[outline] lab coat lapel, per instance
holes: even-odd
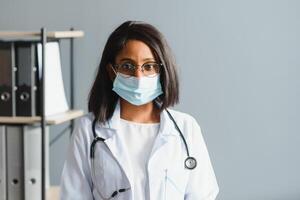
[[[153,166],[154,170],[158,163],[158,165],[165,169],[170,165],[170,161],[169,158],[171,158],[170,154],[172,153],[172,149],[175,145],[173,144],[177,138],[178,136],[173,124],[165,110],[161,112],[160,119],[160,127],[159,132],[155,141],[149,158],[148,164],[148,168],[150,171]]]
[[[147,166],[149,182],[149,189],[148,194],[150,197],[150,199],[161,199],[160,193],[161,187],[160,189],[161,184],[160,179],[165,176],[166,169],[169,169],[172,164],[172,155],[174,151],[178,137],[178,135],[174,127],[174,125],[167,114],[166,111],[162,111],[160,118],[160,127],[159,132],[153,146]]]
[[[99,131],[101,135],[99,135],[99,136],[104,138],[107,145],[111,152],[122,168],[125,174],[126,175],[131,186],[131,191],[133,195],[133,181],[132,168],[129,161],[129,157],[127,149],[124,144],[119,134],[123,134],[118,131],[120,123],[120,106],[118,101],[114,113],[111,119],[102,126],[100,131]]]

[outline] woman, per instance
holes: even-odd
[[[119,199],[126,200],[140,200],[144,199],[159,200],[214,200],[219,191],[215,176],[200,128],[195,119],[188,115],[180,112],[167,109],[179,102],[178,80],[175,64],[166,41],[160,32],[152,25],[140,22],[128,21],[119,26],[110,36],[105,46],[97,75],[89,95],[89,114],[81,118],[74,131],[62,175],[61,190],[61,200]]]

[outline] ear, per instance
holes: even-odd
[[[106,69],[108,73],[110,80],[113,82],[116,76],[115,72],[113,71],[113,67],[111,63],[109,63],[106,65]]]

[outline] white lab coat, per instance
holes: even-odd
[[[201,130],[195,119],[189,115],[176,111],[170,110],[171,113],[182,132],[187,142],[191,156],[196,158],[197,162],[197,167],[193,170],[189,170],[184,167],[184,161],[187,155],[184,144],[178,132],[175,128],[173,123],[165,111],[161,112],[160,128],[147,164],[147,169],[148,181],[145,190],[145,199],[150,200],[215,200],[219,190],[216,179],[205,143],[202,136]],[[130,187],[131,189],[116,196],[114,199],[123,200],[134,200],[134,186],[133,182],[134,166],[131,166],[127,149],[118,134],[125,134],[118,131],[120,116],[120,110],[118,103],[112,117],[106,124],[96,124],[96,132],[98,136],[105,139],[105,144],[102,142],[97,143],[97,150],[99,153],[95,159],[95,177],[92,176],[92,172],[90,154],[90,147],[93,140],[92,126],[93,116],[91,112],[80,119],[74,130],[62,174],[60,199],[63,200],[102,200],[101,194],[106,198],[110,196],[114,191],[126,187]]]

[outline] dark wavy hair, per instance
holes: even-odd
[[[134,21],[126,21],[113,31],[109,37],[104,48],[96,77],[89,94],[88,108],[89,112],[92,112],[99,122],[105,122],[111,118],[117,103],[119,97],[113,90],[112,92],[113,83],[110,78],[107,66],[115,63],[115,58],[129,40],[137,40],[146,44],[151,50],[157,62],[162,63],[162,68],[160,73],[160,77],[163,93],[156,99],[160,104],[160,111],[168,107],[173,106],[179,102],[179,87],[178,78],[175,61],[170,48],[161,32],[160,32],[153,26],[144,22]]]

